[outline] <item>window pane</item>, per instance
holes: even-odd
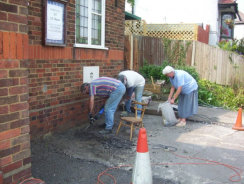
[[[77,0],[78,3],[77,3],[76,7],[78,11],[77,10],[76,21],[77,25],[76,30],[76,42],[78,43],[87,44],[88,42],[88,0]]]
[[[232,38],[232,34],[234,23],[234,22],[233,18],[231,14],[224,14],[222,17],[221,22],[222,20],[221,32],[221,36],[223,37]]]
[[[101,45],[101,16],[93,14],[92,17],[92,42],[93,45]]]
[[[104,30],[102,29],[104,26],[105,20],[104,18],[105,14],[104,10],[105,6],[105,1],[107,0],[76,0],[76,43],[80,44],[84,44],[88,45],[84,47],[103,46],[104,46]]]
[[[93,0],[92,7],[92,11],[95,13],[101,14],[102,10],[101,5],[102,4],[101,1],[103,0]]]

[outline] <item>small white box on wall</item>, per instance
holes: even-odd
[[[83,67],[83,83],[89,83],[93,80],[99,78],[99,66],[86,66],[88,67]]]

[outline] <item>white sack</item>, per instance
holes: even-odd
[[[173,110],[173,108],[171,104],[167,101],[163,103],[160,103],[158,107],[158,112],[160,109],[162,113],[162,117],[163,123],[165,126],[173,126],[177,123],[177,119]]]

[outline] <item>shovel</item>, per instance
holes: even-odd
[[[94,118],[90,118],[90,121],[87,127],[85,127],[84,131],[85,129],[85,131],[90,127],[94,125],[95,119]]]
[[[86,130],[90,127],[94,125],[95,120],[99,119],[103,113],[104,111],[104,106],[102,106],[98,113],[94,116],[95,117],[90,118],[90,121],[88,125],[85,129]]]

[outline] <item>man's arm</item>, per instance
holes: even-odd
[[[89,114],[93,114],[94,106],[94,96],[90,96],[89,105]]]
[[[126,88],[126,99],[129,100],[130,100],[135,89],[135,87],[128,87],[130,88]]]

